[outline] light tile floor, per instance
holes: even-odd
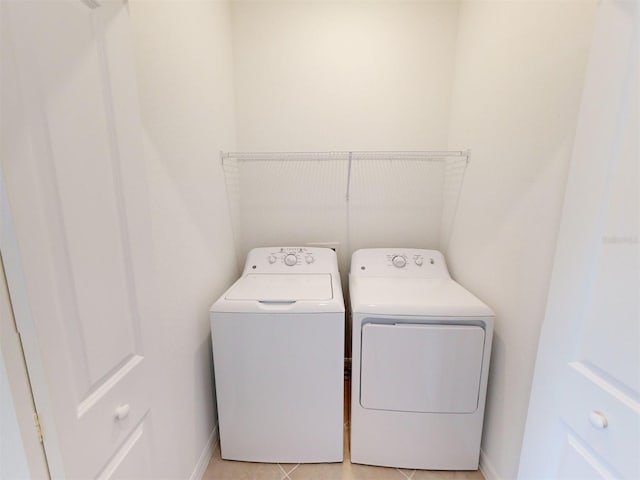
[[[215,449],[212,458],[203,476],[203,480],[485,480],[480,471],[434,471],[401,469],[352,464],[349,459],[349,425],[346,421],[344,431],[344,459],[342,463],[320,464],[275,464],[229,461],[221,459],[219,445]],[[345,419],[349,418],[348,410],[349,406],[350,383],[345,380]]]

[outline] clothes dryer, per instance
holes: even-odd
[[[253,249],[248,255],[242,277],[232,285],[210,309],[213,355],[222,458],[243,461],[290,463],[319,462],[341,462],[343,458],[343,411],[344,327],[345,311],[335,251],[325,248],[278,247]]]
[[[494,318],[492,310],[451,278],[442,254],[434,250],[397,248],[360,250],[353,253],[349,279],[352,314],[352,351],[351,462],[414,469],[457,470],[476,470],[478,465]]]

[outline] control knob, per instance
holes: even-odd
[[[394,266],[398,268],[402,268],[406,266],[406,258],[402,256],[398,255],[397,255],[392,258],[392,262]]]
[[[422,266],[424,261],[422,257],[418,257],[414,259],[416,266]]]
[[[310,264],[314,262],[314,257],[310,255],[306,255],[305,260],[307,264]]]
[[[288,266],[293,266],[297,264],[297,258],[295,254],[287,254],[284,259],[284,263]]]
[[[269,255],[268,260],[269,263],[272,264],[276,262],[276,257],[273,255]]]

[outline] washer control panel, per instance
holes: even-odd
[[[249,252],[245,266],[245,272],[251,271],[255,272],[276,273],[287,272],[291,273],[316,272],[332,272],[337,269],[337,258],[335,253],[331,248],[308,247],[266,247],[253,249]]]
[[[353,254],[350,271],[352,275],[378,275],[401,276],[417,276],[431,278],[450,278],[444,257],[441,252],[436,250],[401,248],[381,248],[379,249],[366,249],[358,250]]]
[[[281,247],[273,250],[268,256],[268,261],[271,265],[279,263],[290,267],[294,267],[298,265],[311,264],[315,261],[314,253],[307,248],[303,247]]]

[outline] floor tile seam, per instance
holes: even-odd
[[[413,476],[415,475],[416,471],[415,469],[411,471],[410,475],[408,475],[399,468],[395,468],[408,480],[412,480]]]
[[[281,477],[281,480],[291,480],[288,474],[282,466],[282,465],[278,463],[279,464],[277,464],[279,468],[283,474],[284,476]]]
[[[297,469],[300,465],[301,464],[297,464],[288,472],[287,473],[287,477],[290,478],[289,475]]]
[[[409,478],[403,471],[398,468],[395,469],[406,479],[410,479]]]

